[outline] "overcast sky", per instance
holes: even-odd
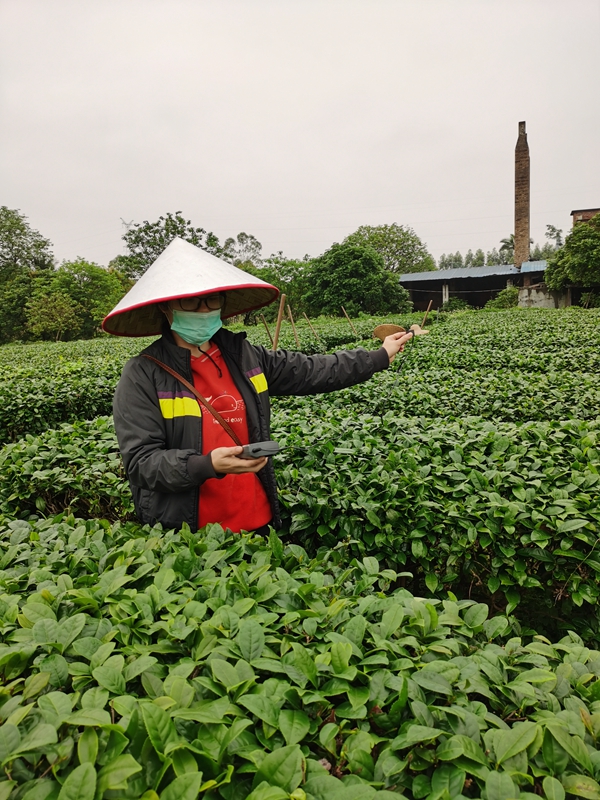
[[[82,257],[104,264],[122,250],[123,220],[141,222],[175,210],[223,239],[244,230],[262,241],[264,255],[281,250],[290,257],[317,255],[363,224],[397,223],[412,226],[437,259],[442,252],[492,247],[513,231],[514,155],[519,120],[526,120],[531,159],[533,239],[542,243],[547,222],[568,230],[572,208],[600,207],[600,0],[95,0],[0,0],[0,204],[22,210],[33,226],[52,241],[57,259]]]

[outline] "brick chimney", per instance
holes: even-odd
[[[525,121],[520,121],[519,126],[519,133],[515,151],[515,222],[514,245],[514,264],[519,270],[523,262],[529,260],[530,254],[530,160]]]

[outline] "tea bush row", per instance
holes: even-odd
[[[293,410],[303,416],[307,401],[312,412],[323,418],[347,412],[350,407],[356,413],[374,412],[380,414],[392,412],[403,417],[426,417],[451,420],[474,416],[489,420],[521,422],[532,420],[596,419],[600,413],[600,374],[575,373],[570,371],[542,373],[511,372],[496,370],[421,369],[412,353],[405,354],[406,365],[400,360],[385,372],[377,374],[368,382],[308,401],[303,398],[276,398],[275,403],[277,408]]]
[[[382,418],[352,413],[320,420],[307,409],[305,418],[294,412],[274,414],[273,434],[286,448],[275,462],[286,530],[310,552],[345,541],[353,557],[374,556],[393,569],[408,569],[414,574],[413,589],[418,592],[472,596],[501,609],[520,606],[519,615],[538,631],[554,633],[566,621],[588,640],[600,638],[598,603],[600,592],[600,554],[596,551],[600,518],[600,424],[596,422],[495,424],[479,420],[434,424],[428,419],[401,419],[390,413]],[[133,510],[110,418],[70,425],[5,447],[0,454],[0,509],[10,517],[25,517],[33,513],[53,514],[68,507],[80,516],[102,516],[112,520],[132,517]]]
[[[0,442],[13,441],[28,433],[39,433],[60,424],[111,413],[112,397],[124,363],[151,342],[153,338],[137,339],[124,339],[116,337],[107,337],[102,339],[64,343],[40,343],[24,346],[13,345],[0,347]],[[358,339],[347,323],[315,321],[314,325],[321,331],[318,343],[306,325],[310,335],[302,338],[302,346],[308,352],[321,352],[353,345]],[[356,321],[359,331],[358,340],[370,335],[378,320]],[[289,323],[281,336],[281,347],[296,347]],[[254,331],[255,338],[268,345],[267,335],[261,325],[262,333]],[[373,341],[368,346],[377,346]]]
[[[433,329],[429,336],[415,341],[395,363],[394,368],[361,386],[323,398],[316,407],[328,413],[353,402],[361,411],[384,407],[406,416],[427,416],[452,419],[476,414],[488,419],[514,421],[557,419],[591,419],[600,415],[600,373],[595,371],[595,358],[600,358],[600,348],[595,352],[589,342],[569,348],[564,345],[557,353],[528,350],[527,331],[531,322],[525,318],[520,345],[515,340],[515,325],[506,319],[499,320],[498,330],[485,347],[480,341],[473,314],[465,314],[465,321],[452,320]],[[28,433],[38,433],[63,423],[111,413],[112,395],[124,361],[139,350],[147,341],[124,342],[116,340],[112,359],[111,342],[90,342],[90,361],[60,361],[69,352],[80,357],[81,343],[70,343],[58,361],[52,359],[53,350],[50,345],[37,346],[37,353],[47,355],[44,370],[36,363],[33,376],[28,373],[30,366],[6,368],[0,388],[0,442],[13,441]],[[331,323],[332,331],[328,341],[302,340],[306,352],[356,346],[352,331],[340,329],[340,323]],[[556,347],[560,318],[553,316],[558,331],[553,339],[544,333],[544,347]],[[277,401],[301,409],[304,400]],[[356,322],[372,331],[376,319]],[[579,327],[590,333],[590,320],[584,318]],[[371,339],[360,343],[371,348],[379,345]],[[13,348],[13,352],[29,353],[29,348]],[[473,332],[465,342],[464,328]],[[403,364],[400,378],[393,373]],[[250,335],[261,339],[255,330]]]
[[[529,798],[600,797],[600,656],[572,633],[557,642],[520,635],[518,622],[471,600],[424,600],[397,586],[398,575],[369,557],[349,562],[339,548],[310,559],[301,547],[251,535],[228,536],[217,525],[195,534],[58,517],[34,523],[15,521],[0,528],[0,670],[3,680],[0,692],[0,797],[16,800],[91,800],[110,797],[149,800],[194,800],[199,796],[237,800],[389,800],[400,797],[431,800]]]

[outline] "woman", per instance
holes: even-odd
[[[143,522],[178,529],[185,521],[193,531],[213,521],[233,531],[266,529],[267,524],[280,525],[274,470],[270,458],[241,459],[242,444],[270,440],[270,396],[315,394],[340,389],[369,379],[375,372],[385,370],[412,334],[388,335],[379,351],[354,350],[310,357],[296,351],[273,351],[249,344],[244,333],[234,334],[222,327],[222,318],[264,306],[276,298],[279,290],[178,238],[172,242],[104,321],[104,330],[119,335],[150,335],[161,331],[163,336],[126,364],[116,390],[113,407],[116,431],[138,518]]]

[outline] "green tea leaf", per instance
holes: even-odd
[[[38,698],[38,706],[42,711],[45,721],[57,728],[71,715],[72,709],[72,701],[68,696],[61,692],[50,692]]]
[[[315,688],[317,688],[317,674],[316,665],[308,650],[298,643],[292,643],[293,658],[292,663],[294,667],[312,683]]]
[[[27,680],[25,688],[23,692],[23,701],[40,693],[47,685],[50,679],[50,674],[46,672],[39,672],[32,676]]]
[[[99,771],[98,776],[98,792],[102,795],[105,791],[109,789],[113,790],[126,788],[127,780],[135,774],[141,771],[142,767],[138,763],[130,754],[120,755]]]
[[[84,709],[75,712],[68,717],[65,721],[68,725],[83,726],[99,726],[111,724],[111,718],[109,713],[103,710],[94,708],[95,709]]]
[[[424,669],[417,672],[413,673],[412,678],[417,684],[426,690],[445,695],[453,695],[453,690],[451,684],[442,674],[429,670]]]
[[[58,800],[94,800],[97,782],[97,776],[96,771],[92,763],[83,763],[75,768],[67,777],[62,787],[58,796]]]
[[[258,770],[255,777],[255,786],[264,781],[291,793],[299,786],[302,780],[304,759],[299,745],[295,744],[279,748],[265,757]]]
[[[61,620],[58,626],[57,636],[57,640],[62,646],[63,653],[69,646],[79,635],[85,626],[86,618],[84,614],[76,614]]]
[[[266,781],[263,781],[247,796],[246,800],[286,800],[290,797],[289,793],[278,787],[270,786]]]
[[[4,780],[0,782],[0,800],[9,800],[9,796],[11,795],[13,787],[16,785],[16,781],[10,780]]]
[[[431,788],[433,793],[441,793],[447,791],[450,798],[458,797],[462,792],[466,776],[464,771],[451,765],[443,765],[436,768],[431,777]]]
[[[469,627],[475,629],[483,625],[488,616],[489,610],[487,604],[479,603],[471,606],[465,611],[463,619],[465,624]]]
[[[279,712],[278,725],[283,735],[287,745],[293,745],[302,741],[310,729],[310,721],[305,712],[297,710],[283,710]]]
[[[177,749],[170,751],[169,755],[172,761],[173,768],[177,776],[180,776],[189,773],[198,773],[198,764],[193,754],[182,746]]]
[[[92,674],[100,686],[106,689],[112,693],[118,695],[124,694],[126,685],[122,672],[113,667],[104,665],[93,670]]]
[[[439,745],[436,754],[439,759],[445,761],[453,761],[460,756],[464,756],[485,766],[489,766],[489,762],[480,747],[470,737],[463,735],[455,735],[450,737]]]
[[[349,665],[349,661],[352,654],[352,644],[340,642],[335,642],[331,648],[331,665],[335,674],[343,674],[347,669]]]
[[[46,747],[57,742],[57,732],[55,726],[45,723],[40,723],[25,736],[21,740],[18,746],[18,753],[24,753]]]
[[[249,662],[261,657],[265,646],[265,638],[263,628],[256,620],[251,618],[242,620],[236,639],[238,645],[243,658]]]
[[[416,725],[410,725],[405,732],[396,737],[391,744],[391,748],[395,750],[405,749],[419,743],[431,741],[444,734],[442,730],[426,726]]]
[[[546,766],[556,775],[561,775],[565,771],[569,761],[569,755],[565,749],[558,742],[548,729],[545,730],[542,746],[542,753]]]
[[[502,772],[490,771],[485,782],[487,800],[513,800],[519,797],[520,792],[508,773]]]
[[[273,727],[278,727],[278,721],[279,709],[273,701],[265,695],[259,694],[247,694],[239,699],[239,704],[243,706],[260,719]]]
[[[98,752],[98,736],[93,727],[87,727],[79,738],[77,745],[77,751],[80,764],[88,763],[95,764]]]
[[[4,763],[10,758],[11,754],[19,752],[19,746],[21,741],[21,737],[17,726],[13,725],[9,723],[5,723],[0,730],[1,730],[2,736],[0,736],[0,763]]]
[[[524,722],[515,727],[510,731],[499,731],[494,743],[497,764],[499,765],[523,751],[535,740],[538,728],[534,723]]]
[[[562,778],[562,784],[567,793],[592,800],[600,800],[600,785],[590,777],[581,775],[567,775]]]
[[[140,704],[143,718],[151,743],[158,754],[164,755],[165,749],[168,745],[178,743],[179,737],[172,721],[168,713],[153,703],[146,702]]]
[[[126,683],[132,680],[136,677],[144,672],[152,666],[157,663],[157,659],[152,656],[142,656],[126,665],[123,671],[123,677]]]
[[[562,784],[555,778],[548,776],[543,779],[543,788],[545,797],[549,800],[565,800],[565,790]]]
[[[202,783],[202,773],[196,772],[188,772],[174,779],[160,794],[160,800],[196,800]]]
[[[569,756],[587,771],[593,774],[594,770],[587,748],[579,736],[571,736],[566,729],[559,725],[549,724],[546,729]]]
[[[228,662],[222,659],[213,658],[210,664],[214,679],[218,682],[223,684],[228,691],[230,691],[244,682],[240,677],[236,669]]]

